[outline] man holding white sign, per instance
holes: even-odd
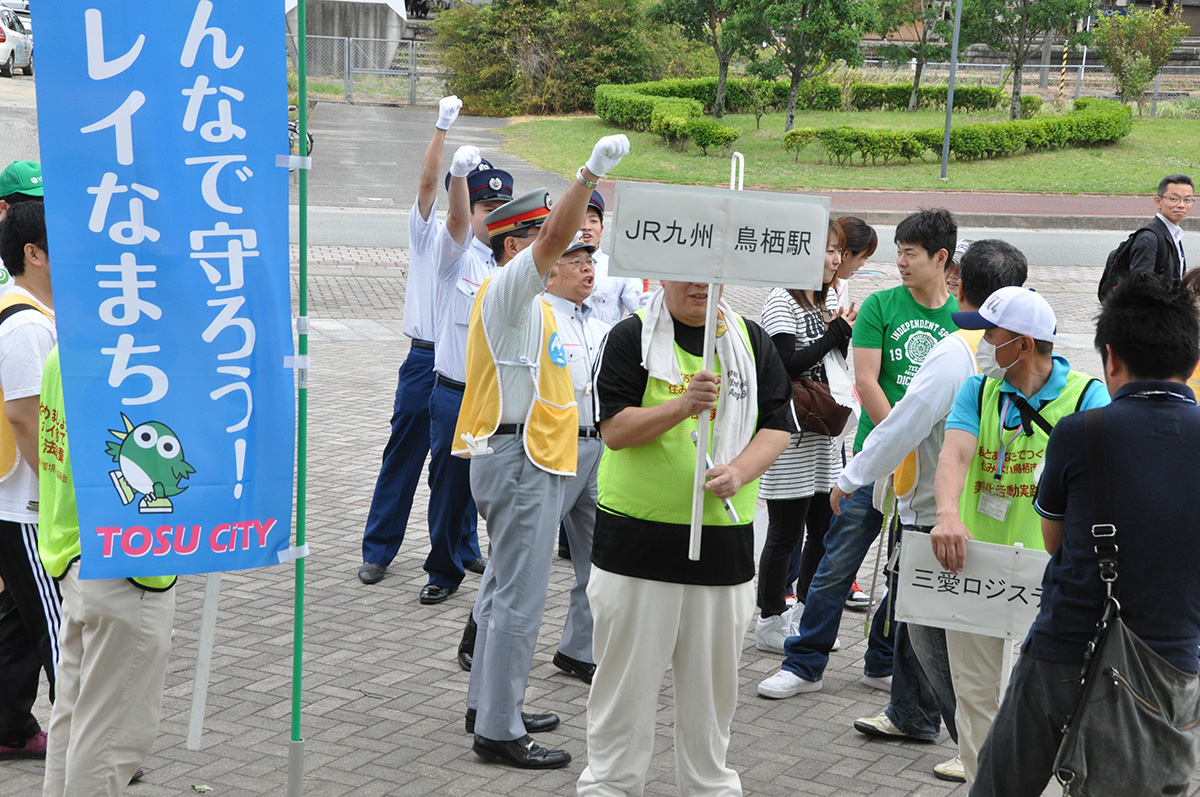
[[[588,595],[595,621],[594,646],[597,667],[588,704],[588,766],[578,782],[578,795],[640,794],[653,750],[657,698],[667,667],[672,665],[676,698],[675,747],[680,794],[742,794],[738,774],[724,763],[737,694],[742,637],[754,605],[753,517],[759,478],[790,440],[790,382],[774,345],[761,327],[736,315],[722,300],[716,331],[716,356],[712,372],[702,369],[704,331],[710,284],[666,280],[645,307],[612,328],[602,352],[596,379],[599,427],[606,445],[599,469],[599,499]],[[705,484],[701,549],[698,561],[688,559],[696,449],[692,436],[702,417],[710,424],[713,462]]]
[[[975,353],[982,374],[968,379],[959,391],[946,424],[946,434],[935,477],[937,523],[931,533],[931,544],[940,563],[951,573],[959,573],[966,558],[966,539],[1045,550],[1033,501],[1049,430],[1062,418],[1077,411],[1109,403],[1102,383],[1072,369],[1066,359],[1052,352],[1058,324],[1051,306],[1039,293],[1018,286],[1000,288],[987,299],[979,311],[954,313],[954,322],[962,329],[986,329]],[[978,753],[999,703],[1006,639],[947,630],[946,642],[955,694],[959,747],[968,784],[974,780]]]
[[[841,499],[895,471],[895,486],[902,529],[929,533],[935,523],[934,476],[945,433],[945,420],[963,383],[978,372],[974,352],[982,332],[959,330],[935,344],[904,396],[866,438],[863,449],[843,470],[829,500],[837,513]],[[946,655],[945,637],[942,628],[902,623],[897,626],[891,700],[882,714],[854,721],[856,730],[875,737],[937,739],[937,717],[929,712],[929,699],[918,699],[928,689],[953,741],[958,742],[954,720],[955,702]],[[956,297],[962,311],[976,310],[997,288],[1023,284],[1028,273],[1026,257],[1009,243],[994,239],[978,241],[962,254]],[[941,779],[960,780],[961,762],[951,761],[935,766],[935,772]],[[907,587],[897,583],[894,599]]]

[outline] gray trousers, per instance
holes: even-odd
[[[583,662],[593,663],[593,620],[586,592],[591,571],[591,558],[598,494],[596,477],[600,458],[604,448],[600,439],[579,439],[577,476],[566,481],[562,519],[572,556],[571,560],[575,574],[575,581],[570,593],[569,608],[558,650],[565,655]]]
[[[488,441],[494,453],[474,456],[470,464],[470,484],[478,509],[487,522],[489,556],[474,610],[478,627],[466,706],[477,710],[476,734],[498,742],[520,738],[526,734],[521,712],[547,593],[552,558],[567,477],[549,474],[535,466],[526,456],[520,435],[499,435]]]

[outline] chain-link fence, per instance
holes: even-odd
[[[307,86],[309,99],[353,103],[401,105],[434,105],[445,92],[445,81],[449,77],[434,43],[418,41],[331,37],[310,35],[307,39]],[[297,36],[288,35],[289,86],[294,89],[298,80]]]
[[[1047,100],[1056,100],[1060,95],[1066,99],[1082,96],[1114,98],[1116,94],[1116,83],[1112,73],[1101,64],[1067,65],[1065,71],[1061,65],[1028,64],[1023,67],[1021,78],[1023,94],[1035,94]],[[1156,88],[1147,93],[1147,100],[1156,92],[1160,102],[1194,94],[1200,95],[1200,67],[1168,67],[1163,69],[1156,83]],[[998,86],[1008,88],[1012,87],[1012,70],[1009,64],[961,63],[957,64],[956,85]],[[878,74],[881,80],[903,80],[911,83],[913,67],[898,68],[876,60],[868,60],[863,64],[867,70]],[[922,83],[948,83],[950,63],[932,63],[925,66]]]

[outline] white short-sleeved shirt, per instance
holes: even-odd
[[[481,318],[496,361],[502,401],[500,424],[525,423],[533,400],[533,367],[540,363],[540,345],[542,336],[540,295],[545,288],[546,279],[538,274],[531,247],[526,247],[504,266],[499,267],[488,283],[488,289],[482,301]]]
[[[594,288],[589,301],[594,317],[611,327],[627,313],[633,313],[642,306],[642,281],[632,278],[610,277],[608,273],[609,256],[598,248],[592,255],[594,262]]]
[[[414,201],[409,218],[409,270],[406,285],[402,331],[409,338],[433,342],[435,335],[434,319],[435,301],[435,283],[441,232],[445,225],[436,215],[437,204],[436,198],[430,209],[427,219],[422,218],[419,211],[419,201]]]
[[[580,428],[591,428],[594,424],[594,411],[592,397],[593,368],[602,342],[610,326],[599,320],[587,301],[581,308],[569,300],[546,292],[542,298],[552,309],[571,373],[575,397],[578,407]]]
[[[25,310],[12,315],[0,325],[0,384],[6,401],[40,395],[42,371],[45,360],[56,341],[56,332],[53,319],[36,310]],[[28,508],[28,503],[38,499],[38,477],[36,472],[23,461],[18,450],[16,471],[0,485],[0,520],[22,523],[38,523],[38,512]],[[24,288],[13,286],[9,292],[22,295],[31,303],[38,303]]]
[[[467,333],[472,305],[481,285],[495,270],[495,260],[490,248],[484,245],[470,232],[463,244],[457,244],[443,225],[438,236],[440,241],[435,279],[435,306],[437,310],[434,318],[435,370],[444,377],[464,383]]]

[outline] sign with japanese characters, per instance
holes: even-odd
[[[609,268],[610,275],[818,290],[821,286],[830,206],[829,197],[683,186],[617,182]]]
[[[907,531],[902,535],[896,611],[896,620],[995,637],[1021,639],[1025,637],[1040,608],[1043,575],[1050,556],[1044,551],[967,540],[965,567],[957,575],[946,571],[936,559],[927,533]]]
[[[277,564],[290,542],[295,444],[290,295],[287,170],[276,166],[277,155],[286,154],[287,97],[284,17],[278,3],[195,0],[166,2],[56,0],[38,7],[38,120],[69,447],[80,521],[82,578],[100,578],[213,572]]]

